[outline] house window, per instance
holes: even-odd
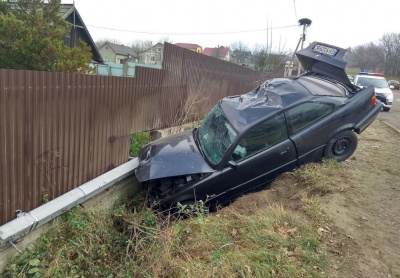
[[[155,57],[153,56],[151,56],[151,62],[155,62]]]
[[[161,52],[161,47],[157,48],[157,51],[160,52]]]

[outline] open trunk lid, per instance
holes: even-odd
[[[319,74],[324,75],[337,80],[345,85],[351,89],[351,90],[356,91],[356,87],[351,83],[345,71],[346,63],[343,58],[347,50],[342,48],[318,42],[312,42],[308,47],[297,52],[296,54],[301,64],[306,71],[311,71]]]

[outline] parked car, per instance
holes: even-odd
[[[354,76],[352,75],[347,75],[351,83],[353,83],[354,79]]]
[[[382,103],[383,111],[390,111],[393,101],[393,93],[384,76],[380,73],[375,73],[361,72],[355,76],[353,84],[361,88],[369,86],[374,86],[375,90],[376,96]]]
[[[280,78],[269,80],[249,93],[239,96],[227,97],[219,101],[206,117],[198,128],[157,140],[139,150],[139,165],[136,170],[136,177],[148,191],[150,205],[167,209],[182,204],[192,204],[200,200],[213,207],[229,203],[237,197],[249,191],[265,186],[280,174],[294,169],[305,163],[319,161],[324,157],[332,158],[342,162],[353,154],[357,147],[357,135],[364,131],[376,118],[381,108],[381,103],[376,100],[373,86],[360,89],[350,82],[344,70],[346,64],[343,59],[345,49],[321,43],[315,42],[296,54],[306,73],[295,79]]]
[[[389,86],[393,86],[393,89],[398,90],[400,89],[400,82],[396,80],[389,80],[388,83]]]

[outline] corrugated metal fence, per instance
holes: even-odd
[[[141,131],[162,128],[181,123],[182,119],[205,114],[223,96],[239,94],[250,90],[259,84],[261,77],[258,72],[165,43],[163,69],[157,69],[137,67],[135,78],[129,78],[28,71],[0,70],[0,225],[14,218],[16,210],[28,211],[94,178],[127,161],[129,149],[130,134]]]

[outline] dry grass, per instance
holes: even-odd
[[[323,242],[327,235],[326,231],[330,231],[329,220],[319,208],[318,199],[311,196],[317,192],[329,192],[336,189],[334,185],[340,177],[341,166],[328,161],[320,165],[315,164],[307,165],[294,172],[283,175],[270,189],[244,196],[231,205],[214,213],[172,222],[169,217],[163,217],[144,207],[142,199],[128,200],[119,203],[111,214],[106,212],[90,213],[79,207],[67,213],[59,219],[55,229],[46,235],[27,252],[9,262],[2,277],[327,277],[333,264]]]

